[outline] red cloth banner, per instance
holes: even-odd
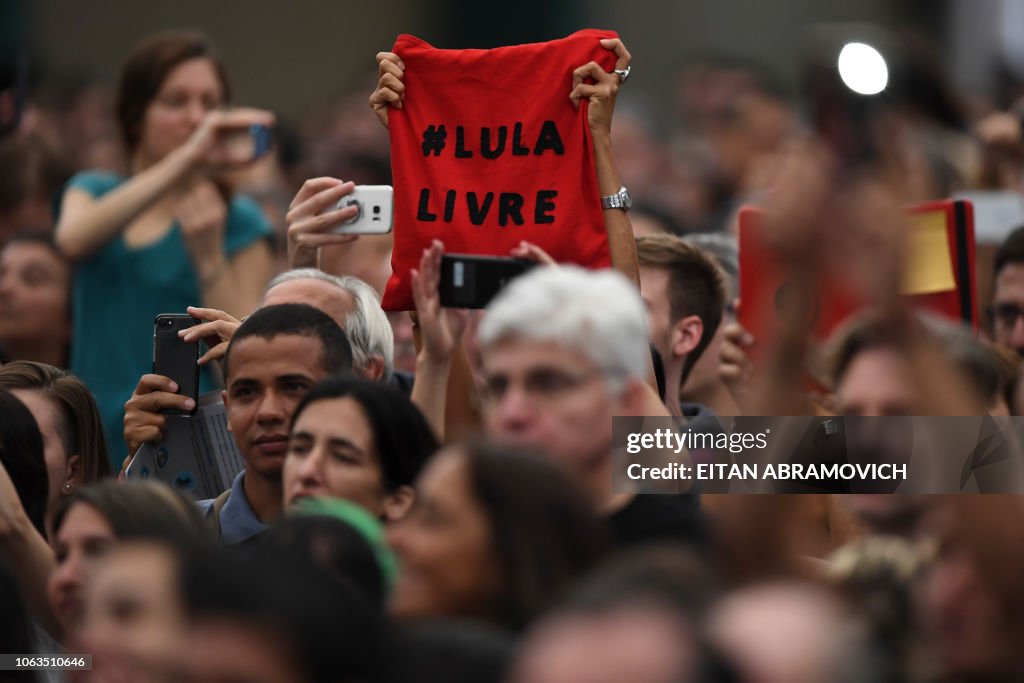
[[[600,47],[600,39],[618,37],[614,31],[583,30],[556,41],[491,49],[441,50],[407,34],[399,36],[392,51],[405,63],[403,109],[389,109],[389,125],[395,193],[393,271],[383,298],[384,310],[412,310],[410,269],[418,266],[422,251],[436,238],[443,241],[447,252],[505,257],[522,239],[538,244],[556,260],[594,268],[608,267],[610,261],[595,172],[585,99],[577,110],[570,100],[573,70],[593,60],[609,71],[615,67],[615,53]]]

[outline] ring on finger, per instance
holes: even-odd
[[[631,65],[627,65],[624,69],[614,69],[613,72],[618,75],[620,80],[620,84],[625,83],[629,76],[631,71]]]

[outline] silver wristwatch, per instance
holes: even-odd
[[[629,210],[632,205],[631,197],[626,187],[622,186],[616,194],[602,197],[601,202],[602,209],[616,209]]]

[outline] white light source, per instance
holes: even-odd
[[[880,52],[873,47],[864,43],[854,42],[844,45],[838,57],[838,68],[840,76],[845,85],[856,93],[864,95],[874,95],[885,89],[888,81],[888,71],[886,63]]]

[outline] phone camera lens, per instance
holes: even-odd
[[[373,213],[378,215],[381,211],[381,209],[380,205],[374,205],[373,209]]]

